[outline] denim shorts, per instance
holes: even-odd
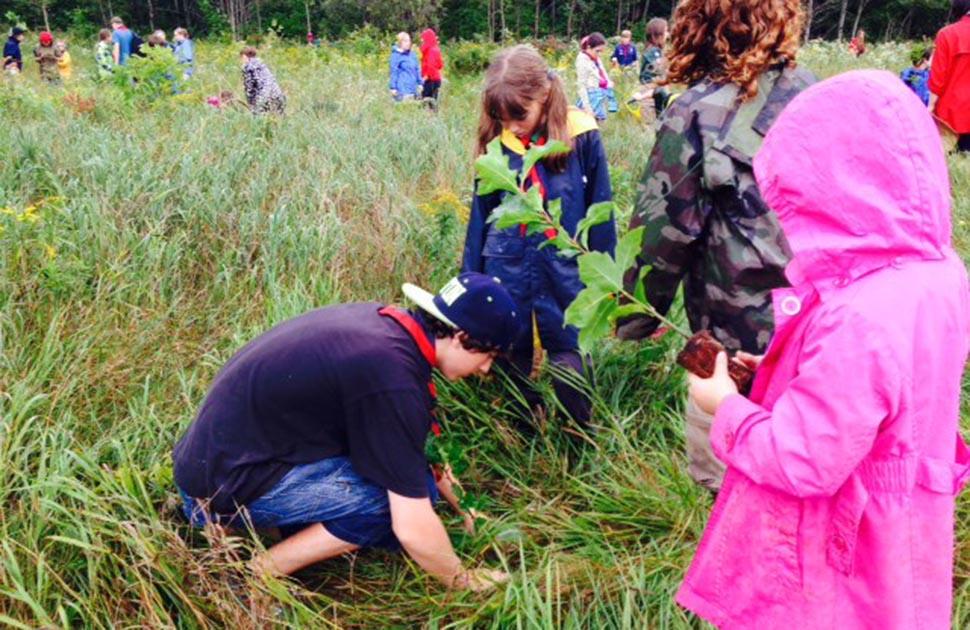
[[[247,505],[242,514],[232,515],[210,514],[206,509],[204,502],[190,497],[180,490],[185,514],[193,525],[200,527],[211,521],[226,525],[242,525],[247,522],[256,528],[277,527],[287,536],[315,523],[322,523],[330,533],[344,541],[363,547],[401,548],[392,530],[387,490],[360,476],[354,471],[349,458],[340,456],[295,466],[265,494]],[[439,498],[433,475],[428,469],[428,487],[430,500],[435,504]]]

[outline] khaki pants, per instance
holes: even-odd
[[[725,473],[725,466],[714,454],[711,447],[709,434],[713,419],[712,415],[706,413],[699,408],[692,399],[688,399],[685,416],[686,422],[686,446],[688,458],[688,472],[692,479],[700,485],[710,490],[715,491],[719,490]]]

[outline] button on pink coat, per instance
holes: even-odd
[[[711,432],[714,451],[728,466],[726,478],[695,558],[676,598],[679,603],[721,628],[949,629],[951,618],[955,496],[967,480],[970,455],[959,431],[960,378],[968,352],[968,285],[964,266],[951,247],[949,179],[939,136],[926,108],[896,77],[885,72],[861,71],[844,74],[813,86],[792,101],[769,132],[754,164],[764,200],[777,212],[795,255],[786,273],[793,287],[774,294],[776,331],[749,398],[732,395],[718,409]]]

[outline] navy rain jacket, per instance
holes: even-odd
[[[498,192],[482,196],[476,194],[473,199],[465,245],[462,270],[489,274],[499,278],[514,298],[522,312],[533,312],[542,347],[551,352],[574,351],[578,346],[578,330],[564,326],[564,311],[584,287],[580,279],[576,260],[559,256],[555,247],[538,248],[547,237],[541,233],[523,237],[519,228],[500,230],[488,221],[490,213],[500,204],[503,193]],[[612,199],[607,159],[595,120],[583,112],[571,109],[569,125],[575,144],[563,173],[550,172],[541,162],[536,166],[548,200],[561,198],[562,225],[572,235],[592,204]],[[616,243],[615,219],[590,229],[589,240],[590,249],[613,254]],[[503,153],[509,156],[511,169],[520,170],[525,147],[513,134],[506,132],[502,134]],[[525,317],[514,350],[533,344],[532,317]]]

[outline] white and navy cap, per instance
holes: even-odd
[[[508,349],[516,338],[520,325],[519,316],[514,300],[498,279],[488,275],[467,271],[452,279],[435,295],[410,283],[404,284],[402,288],[405,295],[423,310],[448,325],[466,333],[474,340],[496,346],[504,351]]]

